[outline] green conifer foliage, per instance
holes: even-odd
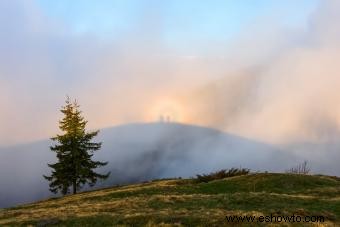
[[[101,148],[101,143],[91,142],[94,137],[96,137],[99,131],[90,132],[86,132],[87,121],[82,116],[77,101],[71,102],[69,98],[66,99],[66,105],[62,107],[61,111],[64,115],[63,119],[59,121],[59,127],[63,134],[50,138],[57,143],[49,148],[56,153],[58,162],[47,165],[52,168],[52,172],[51,176],[45,176],[43,177],[49,181],[50,191],[54,193],[60,192],[65,195],[70,192],[70,187],[75,195],[80,188],[87,183],[91,187],[95,185],[98,179],[107,179],[110,173],[104,174],[97,173],[93,170],[101,166],[105,166],[108,162],[93,161],[92,159],[93,153]]]

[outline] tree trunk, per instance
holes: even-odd
[[[73,182],[73,194],[76,194],[77,192],[76,182]]]

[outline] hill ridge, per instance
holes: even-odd
[[[95,226],[129,226],[133,225],[138,226],[146,225],[153,226],[165,225],[172,226],[191,226],[195,225],[228,226],[224,217],[228,215],[289,215],[298,215],[302,217],[314,215],[323,216],[326,224],[331,225],[340,224],[340,179],[328,176],[304,175],[272,173],[256,173],[245,176],[241,176],[218,180],[207,183],[196,183],[191,179],[174,179],[160,180],[144,183],[109,188],[66,196],[62,198],[51,199],[12,208],[0,210],[0,225],[38,225]],[[252,184],[256,185],[255,191]]]

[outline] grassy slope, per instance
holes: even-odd
[[[290,215],[295,214],[302,215],[322,215],[326,217],[328,224],[340,224],[340,179],[323,176],[310,176],[283,174],[254,174],[246,176],[235,177],[206,183],[195,184],[192,180],[164,180],[141,184],[118,187],[72,195],[8,209],[0,210],[0,225],[22,225],[32,224],[45,225],[100,226],[121,225],[136,226],[141,225],[158,226],[163,224],[191,226],[202,225],[212,225],[219,226],[228,224],[224,217],[228,215]]]

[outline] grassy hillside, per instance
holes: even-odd
[[[192,180],[161,180],[147,183],[118,187],[66,196],[62,198],[52,199],[18,207],[0,210],[0,225],[37,225],[41,226],[50,225],[62,226],[66,225],[73,226],[137,226],[141,225],[156,226],[215,226],[232,225],[225,220],[225,215],[299,215],[304,216],[321,215],[326,218],[326,225],[340,225],[340,178],[321,176],[309,176],[286,174],[251,174],[251,175],[235,177],[204,183],[196,183]],[[245,226],[255,224],[242,224]]]

